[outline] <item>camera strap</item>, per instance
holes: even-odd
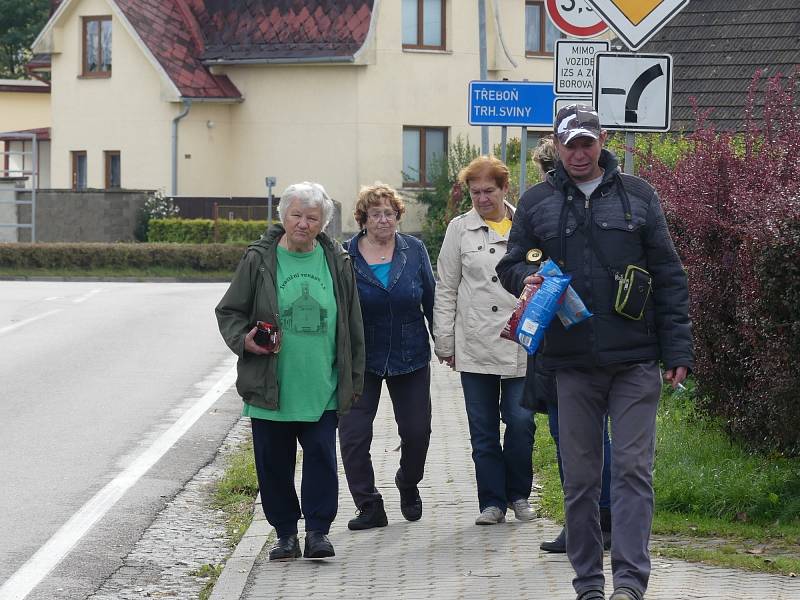
[[[620,281],[624,276],[620,270],[611,266],[604,253],[594,238],[590,220],[586,218],[586,213],[579,215],[574,203],[573,194],[567,194],[563,204],[560,227],[560,244],[561,255],[560,266],[565,267],[566,247],[566,213],[571,212],[576,222],[576,229],[581,229],[600,263],[614,281]],[[632,219],[629,199],[619,176],[615,175],[626,222],[630,223]]]

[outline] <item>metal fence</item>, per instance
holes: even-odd
[[[38,140],[35,133],[23,132],[5,132],[0,134],[0,138],[5,138],[4,150],[0,155],[0,183],[7,183],[4,190],[0,190],[0,205],[11,205],[15,208],[11,211],[3,211],[0,221],[9,220],[14,222],[0,222],[0,228],[15,228],[17,232],[16,239],[20,229],[30,229],[30,242],[36,242],[36,206],[37,192],[39,185],[39,171]],[[30,200],[20,200],[17,191],[19,183],[23,183],[31,178],[31,191]],[[30,205],[30,223],[19,223],[17,207]],[[26,152],[24,142],[22,150],[9,150],[8,143],[10,139],[14,141],[31,142],[31,150]],[[25,159],[30,156],[30,161]]]

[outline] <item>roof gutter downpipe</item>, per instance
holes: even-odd
[[[178,184],[178,122],[187,116],[191,108],[192,99],[182,99],[183,105],[183,110],[172,120],[171,133],[171,197],[177,196]]]

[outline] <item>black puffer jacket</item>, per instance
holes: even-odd
[[[661,359],[667,369],[682,366],[692,368],[694,363],[688,314],[688,293],[687,278],[673,245],[658,197],[653,188],[640,178],[620,173],[615,156],[603,149],[599,164],[605,171],[602,182],[588,200],[569,177],[561,164],[541,183],[528,190],[521,198],[510,234],[507,253],[497,266],[497,272],[504,287],[516,296],[522,291],[524,277],[536,271],[537,265],[526,263],[526,253],[533,248],[542,249],[544,257],[563,261],[562,270],[572,276],[572,285],[594,316],[566,331],[557,317],[549,326],[540,355],[543,368],[589,367]],[[617,283],[599,260],[579,222],[587,222],[595,242],[612,268],[621,272],[631,263],[644,268],[652,274],[653,288],[642,319],[634,322],[614,312]]]

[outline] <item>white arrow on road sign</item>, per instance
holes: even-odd
[[[636,50],[649,40],[653,36],[687,4],[690,0],[586,0],[631,50]]]
[[[601,52],[595,55],[594,104],[598,111],[601,127],[610,130],[646,131],[668,131],[670,127],[671,113],[672,67],[672,56],[667,54],[644,54]]]
[[[592,95],[594,80],[594,57],[597,52],[609,51],[609,41],[559,40],[556,41],[554,66],[556,70],[554,76],[554,86],[556,94],[568,94],[572,95],[579,94]]]

